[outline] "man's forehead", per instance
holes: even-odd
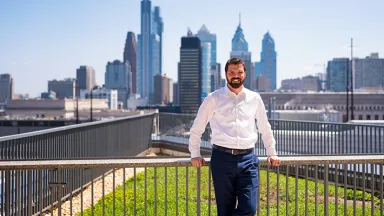
[[[229,68],[227,68],[231,71],[244,71],[244,66],[241,64],[237,64],[239,65],[229,65]]]

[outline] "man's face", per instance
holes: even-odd
[[[228,70],[226,73],[226,78],[229,85],[233,88],[237,88],[241,87],[246,77],[246,73],[244,70],[244,66],[241,64],[232,64],[228,65]]]

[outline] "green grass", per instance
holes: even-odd
[[[176,168],[166,168],[167,176],[167,180],[165,184],[165,168],[147,168],[147,186],[146,209],[145,206],[145,179],[144,172],[137,175],[136,184],[137,184],[136,199],[136,211],[137,215],[144,215],[144,211],[146,210],[147,215],[154,215],[156,210],[158,215],[165,215],[165,203],[167,206],[167,211],[168,215],[176,215],[176,205],[180,215],[186,215],[186,168],[182,167]],[[286,209],[286,199],[288,199],[288,215],[295,215],[295,185],[296,181],[294,177],[289,177],[288,182],[288,196],[286,193],[286,175],[280,175],[279,191],[279,211],[280,215],[285,215]],[[211,186],[211,200],[209,200],[208,167],[201,168],[201,215],[208,215],[208,203],[211,202],[211,215],[216,215],[216,206],[214,200],[215,198],[212,183]],[[196,182],[197,176],[196,168],[188,167],[188,215],[196,215],[197,201],[197,186]],[[269,181],[270,186],[269,193],[270,191],[269,215],[277,215],[277,199],[276,195],[277,187],[277,174],[270,172]],[[267,172],[264,170],[260,170],[260,205],[261,215],[267,215]],[[133,215],[134,207],[134,179],[129,179],[126,183],[126,207],[127,215]],[[305,211],[305,179],[298,179],[298,215],[304,215]],[[115,191],[115,215],[123,215],[124,207],[124,193],[123,186],[118,186]],[[308,180],[308,215],[315,215],[315,182]],[[319,215],[324,215],[324,205],[323,201],[324,193],[324,184],[318,182],[318,201],[317,210]],[[113,192],[104,197],[104,211],[105,215],[113,215]],[[343,199],[338,204],[338,214],[343,215],[344,213],[344,187],[338,187],[338,197]],[[356,209],[357,215],[362,215],[363,209],[361,200],[362,200],[363,191],[356,191],[357,201]],[[371,193],[365,193],[365,209],[366,215],[370,215],[371,211]],[[329,199],[328,215],[335,215],[335,204],[334,199]],[[102,215],[102,198],[94,207],[94,215]],[[335,186],[329,185],[328,190],[329,197],[335,197],[336,190]],[[375,210],[375,215],[381,215],[378,208],[379,202],[378,198],[374,196]],[[353,215],[353,201],[347,204],[347,215]],[[347,200],[353,200],[353,190],[347,188]],[[91,215],[91,208],[84,210],[83,215]],[[155,197],[155,182],[157,182],[156,187],[156,200]],[[176,186],[176,177],[178,177],[178,183]],[[176,203],[176,196],[178,200]]]

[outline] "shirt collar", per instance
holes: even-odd
[[[226,95],[233,95],[234,94],[229,88],[227,84],[226,83],[224,90]],[[246,97],[247,90],[244,86],[242,90],[239,94],[240,95],[244,94]]]

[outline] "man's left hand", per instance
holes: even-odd
[[[275,166],[279,166],[280,164],[280,160],[278,156],[271,156],[267,158],[269,165]]]

